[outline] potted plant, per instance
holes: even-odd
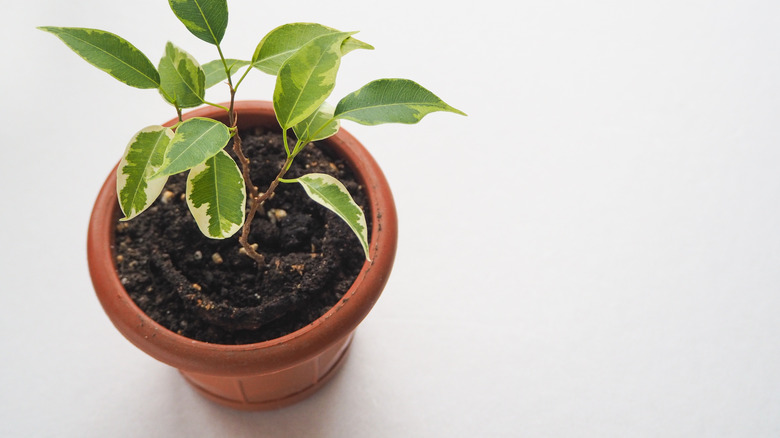
[[[293,403],[314,392],[343,364],[354,330],[375,303],[389,275],[395,254],[397,227],[393,199],[381,170],[362,145],[338,125],[341,119],[368,125],[384,123],[415,123],[432,111],[461,113],[418,84],[406,79],[379,79],[342,98],[334,107],[325,102],[333,90],[341,58],[353,50],[374,48],[352,36],[356,34],[313,23],[291,23],[272,30],[261,40],[249,61],[225,58],[221,45],[228,21],[227,0],[169,0],[172,11],[193,35],[217,47],[218,59],[202,65],[186,52],[169,42],[157,67],[126,39],[100,29],[40,27],[56,36],[87,61],[132,87],[156,89],[176,111],[176,118],[165,124],[148,126],[133,136],[116,168],[110,173],[95,203],[88,234],[89,267],[96,293],[109,318],[124,336],[152,357],[177,368],[200,393],[219,403],[242,409],[270,409]],[[272,102],[236,101],[236,92],[253,69],[277,76]],[[224,81],[230,92],[230,101],[219,105],[205,101],[205,89]],[[185,115],[182,110],[204,105]]]

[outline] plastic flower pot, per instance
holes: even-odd
[[[111,321],[126,338],[140,349],[160,361],[176,368],[199,393],[216,402],[235,408],[247,410],[273,409],[292,404],[312,394],[331,378],[344,363],[355,329],[374,305],[387,282],[395,256],[397,239],[397,219],[393,199],[383,173],[365,148],[352,136],[343,129],[326,141],[332,151],[346,161],[365,188],[370,207],[366,214],[371,216],[370,262],[366,261],[354,283],[337,304],[309,325],[287,335],[260,343],[237,345],[212,344],[191,339],[168,330],[144,314],[129,296],[120,281],[115,264],[114,230],[120,214],[115,190],[116,169],[107,177],[94,206],[88,232],[88,260],[90,273],[97,297]],[[259,101],[236,102],[240,128],[264,127],[279,130],[271,103]],[[209,117],[225,121],[225,111],[207,107],[188,113],[184,118]]]

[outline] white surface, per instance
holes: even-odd
[[[287,21],[316,21],[346,30],[361,30],[359,37],[378,48],[345,58],[335,96],[341,96],[378,77],[414,78],[469,115],[432,114],[417,126],[346,127],[366,144],[384,168],[394,190],[401,219],[400,247],[394,274],[377,306],[359,329],[350,360],[335,380],[313,398],[286,410],[264,413],[237,413],[200,399],[174,371],[137,351],[114,330],[93,296],[85,262],[85,225],[97,190],[134,131],[173,117],[154,91],[131,90],[80,60],[51,35],[33,29],[38,25],[99,27],[124,36],[156,60],[169,38],[204,62],[215,57],[211,48],[188,34],[163,1],[33,0],[3,3],[2,45],[0,186],[3,190],[0,277],[1,314],[0,437],[122,437],[219,436],[242,437],[608,437],[643,436],[780,437],[780,123],[780,3],[773,1],[620,1],[452,2],[291,2],[296,8],[258,6],[271,2],[231,1],[231,22],[224,42],[227,56],[248,58],[263,33]],[[270,98],[273,82],[257,73],[242,98]]]

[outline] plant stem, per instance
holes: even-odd
[[[283,142],[286,154],[289,158],[291,156],[291,152],[289,148],[288,143],[287,130],[283,130]]]
[[[235,97],[237,89],[251,68],[246,71],[234,87],[229,68],[220,48],[217,44],[220,57],[227,74],[227,79],[230,92],[230,103],[227,109],[229,128],[234,132],[233,149],[241,166],[243,176],[251,199],[249,209],[242,228],[242,232],[239,238],[239,242],[247,255],[253,259],[260,267],[265,266],[265,259],[248,240],[251,229],[251,224],[257,211],[261,209],[264,202],[272,196],[280,181],[291,165],[294,157],[290,155],[290,151],[287,145],[286,132],[284,136],[285,146],[287,153],[287,159],[275,178],[264,193],[260,194],[257,186],[252,182],[250,172],[250,161],[243,152],[241,138],[237,127],[238,115],[235,111]]]
[[[293,149],[292,153],[289,154],[289,157],[285,164],[283,168],[284,172],[282,172],[282,177],[290,167],[291,166],[294,159],[302,149],[303,145],[302,140],[298,139]]]
[[[242,169],[242,173],[249,190],[250,197],[254,198],[258,196],[258,188],[252,183],[250,173],[250,160],[244,155],[241,140],[238,131],[236,131],[234,137],[233,149],[239,159]]]
[[[251,223],[255,214],[262,202],[258,201],[260,197],[258,189],[251,180],[250,169],[250,161],[245,155],[243,151],[241,138],[237,126],[238,116],[235,110],[235,98],[237,87],[233,85],[230,66],[228,66],[219,44],[216,45],[227,76],[227,80],[230,92],[230,99],[229,108],[224,108],[228,114],[228,126],[234,134],[233,141],[233,149],[240,163],[243,177],[248,189],[251,200],[250,209],[245,220],[239,242],[247,255],[254,259],[259,266],[265,266],[265,260],[262,254],[258,253],[252,245],[248,242],[248,238],[251,227]]]
[[[242,174],[251,199],[250,208],[244,223],[239,241],[246,254],[256,261],[259,266],[265,266],[265,260],[262,254],[258,253],[252,245],[248,242],[248,238],[251,227],[251,223],[255,214],[262,204],[260,197],[258,188],[252,181],[250,173],[250,161],[245,155],[243,151],[241,138],[237,126],[238,116],[234,108],[236,90],[229,81],[230,93],[230,103],[228,111],[229,127],[234,131],[233,144],[233,149],[241,166]]]
[[[272,196],[280,181],[288,169],[292,161],[292,157],[288,157],[285,163],[266,191],[263,193],[252,197],[249,211],[245,220],[241,235],[238,242],[241,244],[248,256],[252,258],[261,266],[265,265],[264,257],[256,251],[254,247],[248,242],[248,238],[251,227],[251,223],[256,213],[266,200]]]
[[[229,108],[226,108],[218,104],[217,104],[210,102],[204,100],[203,103],[207,105],[221,109],[227,112],[229,111]]]
[[[252,69],[252,67],[250,64],[249,68],[246,69],[244,73],[241,77],[237,82],[235,86],[237,88],[242,83],[244,79]]]

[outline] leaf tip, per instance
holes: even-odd
[[[464,116],[468,116],[469,115],[464,112],[451,106],[449,106],[448,110],[453,113]]]

